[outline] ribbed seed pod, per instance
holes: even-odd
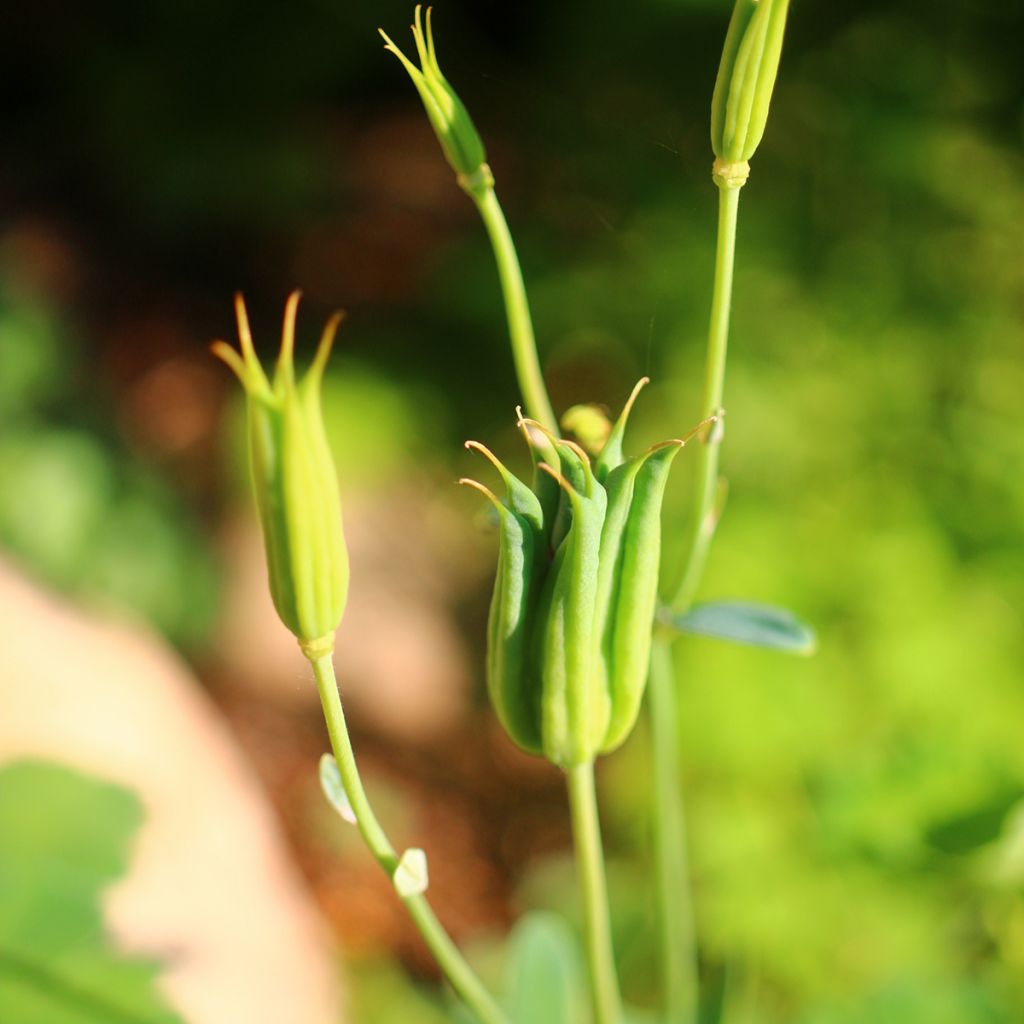
[[[632,730],[640,710],[649,665],[653,622],[656,608],[661,536],[660,513],[671,464],[685,442],[673,440],[656,446],[638,460],[640,464],[634,472],[633,492],[621,546],[621,563],[616,575],[618,590],[609,603],[614,604],[604,655],[608,668],[612,715],[601,750],[607,753],[621,744]]]
[[[563,766],[582,764],[622,743],[636,722],[645,683],[655,608],[660,547],[660,511],[669,469],[684,440],[668,441],[631,460],[622,455],[622,441],[630,409],[645,380],[639,382],[594,464],[579,446],[553,436],[540,424],[520,417],[519,425],[532,450],[536,469],[533,491],[513,476],[482,445],[469,444],[489,457],[505,480],[509,499],[502,503],[482,485],[467,480],[497,505],[501,522],[498,563],[488,634],[488,686],[497,714],[514,742]]]
[[[245,307],[240,296],[235,299],[242,353],[223,342],[214,343],[213,352],[230,366],[245,388],[252,480],[263,533],[271,595],[278,614],[307,654],[315,656],[329,650],[344,610],[348,586],[348,558],[343,534],[337,479],[324,428],[320,398],[323,374],[341,315],[334,315],[325,329],[313,363],[302,381],[296,381],[293,360],[295,324],[299,293],[295,291],[287,302],[280,352],[272,381],[268,379],[255,353]]]
[[[426,112],[447,160],[458,176],[469,183],[477,176],[489,179],[484,146],[464,105],[443,74],[437,60],[432,28],[432,13],[429,7],[426,12],[425,29],[422,17],[422,5],[417,5],[412,29],[420,65],[413,64],[383,30],[378,30],[385,41],[385,48],[397,56],[405,68],[419,93]]]
[[[564,765],[590,762],[600,747],[611,712],[606,689],[598,685],[595,623],[601,535],[607,503],[606,491],[595,481],[586,454],[569,449],[564,441],[557,445],[564,469],[579,480],[578,488],[562,473],[548,469],[565,492],[571,512],[569,528],[556,553],[555,560],[544,584],[546,594],[541,597],[546,611],[538,623],[536,646],[540,679],[544,754],[555,763]]]
[[[632,409],[641,391],[651,380],[647,377],[643,377],[637,382],[628,398],[618,419],[613,426],[605,443],[597,457],[595,467],[595,474],[603,484],[611,472],[625,461],[623,449],[625,432]]]
[[[557,482],[542,466],[555,466],[559,460],[546,428],[535,422],[524,418],[521,409],[517,407],[517,426],[528,446],[533,465],[532,488],[541,506],[543,519],[543,541],[538,547],[538,553],[544,556],[547,565],[553,557],[556,547],[554,527],[562,501],[562,492]]]
[[[505,730],[518,745],[534,754],[542,751],[538,709],[539,694],[529,687],[530,626],[543,557],[543,512],[536,496],[530,488],[511,474],[486,447],[471,441],[466,446],[483,454],[494,464],[505,481],[508,505],[501,501],[487,488],[473,480],[464,479],[459,482],[474,487],[488,498],[498,512],[500,527],[499,559],[488,619],[487,646],[487,683],[490,700]]]
[[[749,171],[747,165],[763,137],[779,65],[789,4],[789,0],[736,0],[727,34],[712,101],[711,137],[712,147],[717,159],[715,176],[730,187],[742,186]]]

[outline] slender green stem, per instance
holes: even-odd
[[[719,184],[719,214],[715,274],[701,411],[701,418],[725,415],[722,406],[732,291],[738,205],[740,188]],[[724,433],[721,418],[709,432],[699,451],[694,505],[682,577],[671,602],[675,611],[686,611],[692,602],[703,573],[709,547],[717,525],[719,482],[718,470],[720,442]]]
[[[693,1024],[697,1018],[698,978],[694,922],[682,792],[679,782],[680,754],[674,673],[670,643],[666,638],[656,637],[653,645],[649,681],[649,706],[653,760],[653,836],[655,852],[661,953],[664,1024]]]
[[[567,775],[572,823],[584,916],[586,947],[595,1019],[595,1024],[619,1024],[622,1012],[611,934],[604,862],[595,787],[593,762],[567,768]]]
[[[547,393],[539,361],[529,304],[518,258],[507,222],[492,184],[467,189],[477,206],[489,236],[497,264],[507,318],[514,362],[520,388],[529,415],[557,434],[558,424]]]
[[[699,1006],[699,984],[684,814],[679,782],[681,771],[676,704],[676,683],[669,639],[656,637],[652,652],[650,683],[651,742],[654,765],[654,853],[660,905],[663,984],[667,1024],[692,1024],[696,1019]],[[700,418],[719,417],[699,448],[694,504],[681,577],[671,601],[674,612],[687,612],[696,596],[720,511],[719,449],[723,434],[722,408],[732,294],[738,207],[740,187],[716,181],[719,189],[719,211],[714,283]]]
[[[365,792],[355,759],[336,682],[331,653],[311,660],[331,744],[346,795],[354,812],[359,830],[369,849],[389,877],[393,876],[399,860],[395,850],[378,821]],[[420,894],[402,898],[421,935],[453,987],[482,1024],[506,1024],[506,1017],[461,954],[441,924],[424,896]]]

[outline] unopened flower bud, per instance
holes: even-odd
[[[466,187],[472,187],[480,178],[489,179],[484,146],[465,107],[442,73],[437,61],[432,31],[431,9],[427,8],[424,31],[421,5],[417,5],[412,29],[420,64],[419,68],[410,61],[383,30],[379,30],[386,44],[386,49],[395,54],[408,72],[419,93],[427,114],[449,163]]]
[[[716,182],[727,187],[740,187],[745,181],[750,169],[746,166],[763,137],[780,58],[789,0],[736,0],[726,39],[713,97],[711,139],[716,159],[714,171]]]
[[[581,446],[591,455],[596,455],[604,448],[612,429],[612,424],[606,412],[601,406],[592,403],[572,406],[561,416],[561,427],[574,435]]]
[[[241,296],[235,297],[241,353],[222,341],[214,344],[213,351],[236,373],[246,392],[251,473],[264,539],[270,589],[275,607],[285,626],[295,635],[307,657],[314,658],[329,652],[346,603],[349,571],[336,474],[322,417],[320,392],[323,374],[341,315],[337,314],[327,323],[312,365],[301,381],[296,382],[293,358],[295,321],[300,292],[293,292],[286,306],[281,347],[272,380],[268,378],[254,351],[246,310]]]

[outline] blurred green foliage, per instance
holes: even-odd
[[[126,871],[129,847],[143,817],[137,799],[128,791],[47,762],[18,761],[0,768],[0,948],[0,1020],[21,1024],[180,1024],[180,1018],[166,1007],[152,985],[159,970],[154,963],[121,955],[107,938],[99,896]]]
[[[580,1024],[590,1019],[584,962],[575,938],[562,919],[550,913],[535,912],[522,916],[509,938],[505,1007],[512,1024]]]
[[[835,1024],[1016,1022],[1024,1001],[1024,891],[1017,806],[1024,791],[1024,475],[1021,225],[1024,221],[1024,10],[1018,2],[871,0],[855,5],[795,3],[770,125],[742,198],[724,466],[732,488],[701,599],[742,599],[789,606],[817,627],[820,652],[808,662],[694,638],[680,644],[681,715],[697,916],[705,978],[729,1022]],[[515,389],[488,243],[450,177],[405,80],[380,50],[375,25],[401,32],[411,3],[273,5],[224,0],[205,4],[109,2],[63,23],[23,10],[27,39],[0,71],[20,106],[7,134],[5,206],[70,210],[97,250],[133,281],[157,280],[222,303],[239,283],[270,311],[297,277],[321,301],[350,307],[334,379],[342,469],[372,477],[374,443],[388,464],[457,445],[469,434],[512,453]],[[711,277],[714,207],[707,125],[711,91],[730,5],[724,0],[662,0],[638,6],[534,0],[513,6],[440,3],[435,22],[445,68],[485,137],[530,284],[541,348],[557,407],[595,400],[616,408],[643,372],[655,378],[634,416],[633,448],[691,427],[696,414]],[[2,535],[60,579],[90,580],[78,535],[96,522],[123,463],[93,450],[51,406],[30,421],[29,407],[51,397],[54,344],[39,327],[3,375],[3,451],[32,442],[41,456],[0,455]],[[630,998],[649,1004],[654,982],[653,916],[647,898],[643,736],[604,766],[618,938]],[[540,864],[523,880],[522,904],[574,905],[558,864]],[[372,1020],[407,1019],[420,996],[398,991],[392,971],[362,997]],[[45,496],[72,477],[65,500],[38,503],[46,537],[23,536],[35,517],[11,513],[13,475]],[[667,515],[666,565],[674,568],[673,523],[687,508],[686,460],[680,457]],[[46,310],[16,314],[45,325]]]
[[[94,417],[103,397],[93,381],[85,388],[84,365],[77,355],[71,330],[58,313],[27,291],[0,276],[0,544],[50,584],[91,601],[105,603],[143,617],[178,642],[194,645],[206,634],[215,604],[215,577],[209,546],[183,505],[157,471],[130,456],[106,423],[97,423]]]

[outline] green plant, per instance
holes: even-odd
[[[650,690],[657,870],[660,897],[664,1019],[671,1024],[697,1020],[698,996],[694,935],[679,887],[687,877],[671,644],[682,633],[697,633],[804,653],[813,647],[811,632],[788,613],[740,602],[693,605],[725,496],[718,465],[725,424],[723,397],[739,193],[749,177],[749,162],[763,134],[781,52],[788,0],[737,0],[728,32],[712,108],[713,180],[719,191],[719,226],[703,399],[685,438],[669,440],[632,459],[623,453],[626,424],[641,381],[613,426],[591,407],[575,407],[562,422],[582,443],[563,438],[543,381],[523,276],[482,142],[465,107],[439,68],[429,12],[416,8],[413,31],[419,66],[381,33],[410,76],[459,185],[476,204],[492,243],[506,310],[515,368],[528,415],[518,421],[533,456],[534,476],[530,486],[518,479],[483,444],[468,443],[492,462],[506,485],[504,501],[477,481],[463,480],[487,496],[500,520],[498,566],[488,626],[487,686],[498,717],[516,744],[559,765],[566,775],[577,858],[593,1016],[597,1024],[616,1024],[624,1018],[610,928],[594,772],[595,759],[626,741],[638,717],[645,690]],[[343,609],[347,573],[333,473],[327,468],[317,389],[334,326],[329,327],[313,369],[296,393],[291,362],[296,297],[289,302],[281,358],[272,385],[256,362],[244,317],[239,313],[243,357],[218,342],[217,351],[235,370],[249,394],[251,459],[276,607],[313,667],[335,756],[321,765],[323,787],[335,809],[359,828],[455,989],[481,1021],[507,1019],[450,940],[426,902],[427,866],[422,850],[395,851],[376,820],[360,781],[332,668],[333,632]],[[697,439],[696,486],[685,561],[674,586],[659,585],[662,500],[670,467],[685,443]],[[531,944],[563,948],[564,940],[537,926]],[[512,1005],[525,1006],[519,990]]]

